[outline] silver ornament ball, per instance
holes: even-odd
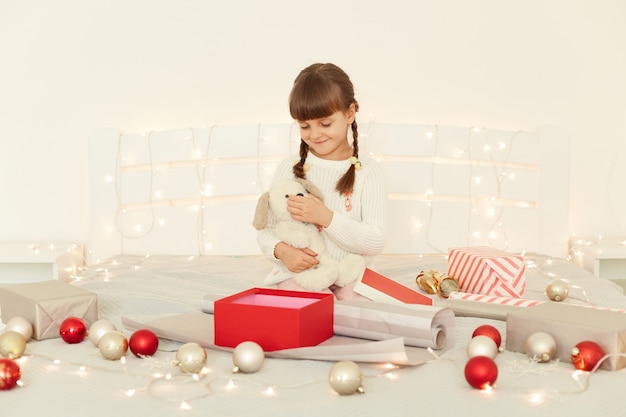
[[[6,323],[5,331],[14,331],[21,334],[27,342],[30,340],[33,334],[33,326],[29,321],[22,317],[14,317],[8,320]]]
[[[106,319],[99,319],[92,324],[89,328],[88,333],[88,338],[95,346],[99,346],[100,341],[103,336],[107,333],[111,331],[115,331],[116,329],[115,325],[110,321]]]
[[[468,358],[472,358],[476,356],[485,356],[491,359],[495,359],[498,353],[498,347],[495,341],[491,338],[485,335],[478,335],[473,337],[467,345],[466,350]]]
[[[362,375],[360,367],[355,362],[349,361],[339,361],[332,366],[329,373],[329,382],[334,391],[341,395],[351,395],[357,392],[362,394],[364,391],[362,387]]]
[[[564,280],[560,279],[556,279],[550,282],[549,282],[546,288],[546,294],[550,300],[559,302],[565,300],[569,293],[569,285]]]
[[[529,358],[538,362],[548,362],[555,357],[557,345],[555,339],[550,334],[543,332],[537,332],[530,335],[527,339],[525,345],[525,349],[526,353]]]
[[[251,341],[246,341],[239,344],[234,350],[232,359],[235,366],[233,372],[254,373],[261,369],[265,357],[264,352],[260,345]]]

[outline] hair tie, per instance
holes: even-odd
[[[352,165],[354,165],[356,170],[360,170],[362,166],[360,161],[354,156],[351,156],[349,160]]]
[[[302,168],[305,172],[309,170],[310,168],[310,166],[308,164],[304,163],[303,165],[302,163]],[[295,166],[301,163],[301,160],[295,160],[293,164],[293,166]]]

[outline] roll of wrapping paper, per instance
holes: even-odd
[[[401,305],[395,304],[379,303],[372,301],[336,301],[334,308],[334,334],[373,340],[384,340],[399,337],[403,337],[405,345],[426,348],[441,349],[451,347],[454,341],[454,337],[448,338],[447,334],[454,334],[455,317],[452,309],[412,304]]]
[[[444,298],[448,298],[451,293],[459,290],[459,281],[449,275],[433,270],[421,271],[416,278],[416,282],[420,288],[430,294],[438,294]]]
[[[447,338],[447,334],[454,335],[455,323],[454,312],[448,308],[423,305],[403,304],[390,304],[371,301],[342,301],[336,300],[334,306],[334,334],[341,336],[345,336],[371,340],[387,340],[402,337],[405,345],[423,348],[442,349],[451,347],[454,341],[454,337]],[[201,307],[203,312],[213,314],[213,304],[215,300],[224,297],[213,294],[207,294],[202,298]]]

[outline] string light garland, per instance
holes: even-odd
[[[140,141],[134,134],[119,134],[115,174],[107,174],[104,181],[116,184],[117,212],[115,222],[123,253],[125,240],[146,238],[155,232],[155,227],[169,224],[166,216],[156,219],[155,210],[183,209],[190,210],[196,215],[197,255],[212,254],[216,243],[206,219],[208,206],[253,201],[267,188],[273,167],[286,156],[294,152],[300,141],[295,123],[290,123],[286,133],[269,127],[269,133],[265,133],[261,124],[256,124],[256,154],[236,155],[211,153],[215,126],[169,132],[165,132],[171,145],[178,149],[177,154],[163,161],[154,161],[153,156],[154,131],[140,135],[144,142],[143,159],[137,162],[132,154],[125,154],[125,140]],[[534,173],[539,169],[537,163],[512,160],[514,146],[523,131],[508,132],[509,138],[492,138],[487,128],[468,127],[464,146],[449,143],[440,138],[440,126],[436,125],[422,133],[431,144],[429,154],[396,155],[371,149],[370,143],[376,142],[376,124],[370,121],[360,134],[362,150],[377,160],[387,163],[417,163],[430,169],[430,186],[421,192],[389,192],[389,201],[413,201],[424,204],[427,211],[423,220],[413,219],[414,227],[421,229],[426,244],[434,253],[445,253],[447,249],[434,241],[433,216],[438,204],[468,204],[466,240],[468,245],[482,242],[506,250],[510,244],[503,218],[506,208],[538,210],[538,202],[534,198],[517,198],[505,194],[503,183],[516,181],[520,172]],[[213,194],[216,183],[215,172],[211,168],[223,168],[229,165],[253,168],[255,173],[247,180],[251,189],[247,192],[240,188],[238,192]],[[195,184],[186,184],[186,191],[178,196],[169,196],[156,188],[155,175],[191,168],[195,171]],[[448,193],[436,188],[440,179],[438,169],[440,165],[469,167],[469,174],[466,192],[458,194]],[[125,201],[123,191],[139,178],[127,176],[145,171],[145,183],[141,189],[147,198],[138,195],[131,201]],[[145,215],[134,216],[141,220],[133,225],[131,213],[145,211]],[[488,182],[484,177],[484,170],[493,170]],[[537,181],[537,177],[525,176],[527,181]],[[486,192],[487,186],[494,189]],[[188,151],[188,157],[181,156]]]

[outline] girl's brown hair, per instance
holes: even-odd
[[[296,78],[289,97],[289,105],[292,118],[303,121],[328,117],[338,111],[347,112],[353,104],[356,113],[359,107],[354,95],[354,87],[347,74],[339,67],[330,63],[316,63],[302,70]],[[347,171],[340,179],[336,185],[336,190],[341,194],[351,193],[354,185],[356,165],[351,164]],[[305,179],[306,175],[304,167],[309,148],[305,142],[301,141],[299,153],[301,159],[293,166],[293,172],[296,177]],[[358,126],[355,118],[351,125],[353,137],[353,157],[358,160]]]

